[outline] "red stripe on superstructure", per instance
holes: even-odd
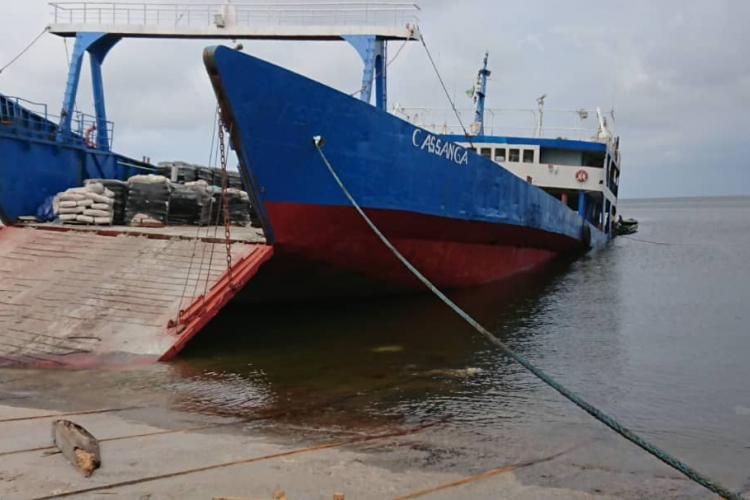
[[[448,288],[475,286],[503,279],[515,273],[528,270],[547,262],[560,253],[571,251],[579,247],[580,243],[573,239],[550,233],[516,226],[456,220],[399,211],[366,209],[367,214],[406,258],[438,286]],[[397,288],[415,288],[421,286],[417,281],[379,240],[353,208],[340,206],[328,206],[275,203],[266,203],[279,257],[288,254],[360,273],[382,283],[386,283]]]

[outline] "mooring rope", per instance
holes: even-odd
[[[0,68],[0,74],[14,63],[19,59],[49,30],[49,27],[45,27],[31,42],[14,57],[10,61]]]
[[[622,238],[627,239],[641,243],[645,243],[655,245],[669,246],[673,246],[680,245],[680,243],[673,243],[658,241],[654,241],[650,240],[642,239],[628,235],[619,235],[618,237]]]
[[[565,387],[551,376],[514,351],[451,300],[405,258],[371,220],[358,204],[335,171],[322,150],[322,137],[316,136],[312,141],[328,171],[349,202],[379,239],[409,271],[425,285],[428,289],[487,340],[499,348],[507,355],[560,394],[599,421],[623,437],[689,478],[721,497],[733,500],[742,500],[743,497],[695,470],[689,466],[640,436],[588,402],[571,390]]]

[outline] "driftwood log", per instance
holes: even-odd
[[[95,469],[99,468],[101,462],[99,444],[98,440],[83,427],[69,420],[56,420],[52,422],[52,433],[53,443],[62,453],[85,477],[89,477]]]

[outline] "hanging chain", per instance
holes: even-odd
[[[222,181],[222,205],[224,224],[224,230],[226,253],[226,259],[228,279],[230,288],[234,289],[235,285],[233,281],[232,272],[231,235],[228,194],[228,183],[227,162],[225,146],[224,124],[220,114],[219,119],[219,140],[220,162]]]

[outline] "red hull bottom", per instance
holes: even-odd
[[[278,295],[298,297],[339,295],[369,295],[419,290],[423,287],[382,243],[354,210],[347,207],[267,203],[266,207],[271,222],[274,239],[275,255],[251,284],[249,292],[264,299]],[[368,215],[402,254],[434,284],[443,289],[472,287],[506,279],[516,273],[531,270],[548,262],[560,254],[575,250],[580,245],[577,241],[557,235],[514,226],[452,220],[406,212],[367,210]]]

